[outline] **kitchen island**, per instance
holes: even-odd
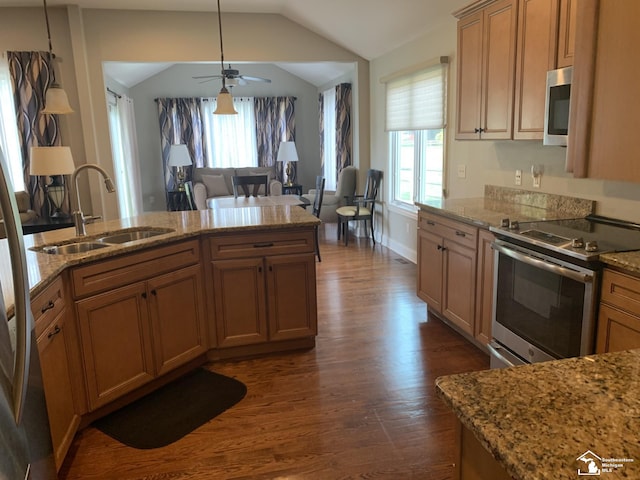
[[[518,480],[566,480],[579,478],[579,472],[594,475],[598,470],[601,478],[640,478],[640,349],[533,364],[524,366],[441,377],[436,380],[436,388],[440,397],[454,412],[459,422],[458,446],[460,459],[456,465],[459,479],[486,479],[511,478]],[[491,458],[477,458],[489,452]]]

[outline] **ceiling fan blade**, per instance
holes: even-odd
[[[194,76],[191,78],[196,79],[207,79],[222,78],[222,76],[220,75],[208,75],[204,76]]]
[[[210,79],[206,79],[198,82],[198,84],[202,84],[211,82],[215,80],[214,78],[208,78]]]
[[[271,80],[269,79],[258,77],[256,77],[241,75],[238,77],[244,80],[259,82],[270,83],[271,83]]]

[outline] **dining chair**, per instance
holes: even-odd
[[[234,197],[238,198],[238,187],[241,187],[245,197],[253,196],[258,197],[260,192],[260,188],[263,187],[262,196],[266,196],[268,180],[268,175],[237,175],[232,177],[232,181]],[[249,186],[253,186],[252,191],[249,190]]]
[[[312,210],[312,214],[319,219],[321,210],[324,193],[325,183],[325,178],[322,176],[317,176],[315,184],[315,195]],[[321,262],[321,258],[319,248],[319,225],[316,225],[315,230],[315,236],[316,254],[319,262]]]
[[[368,221],[370,229],[370,236],[375,247],[374,226],[373,220],[375,209],[375,204],[383,172],[379,170],[369,169],[367,173],[364,195],[355,195],[348,200],[348,205],[341,207],[336,210],[338,217],[338,241],[342,233],[344,237],[344,243],[348,246],[349,221],[364,221],[366,230]]]

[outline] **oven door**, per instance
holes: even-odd
[[[593,353],[595,321],[595,290],[598,272],[497,239],[492,245],[495,252],[492,336],[497,343],[511,354],[528,363],[578,356]]]

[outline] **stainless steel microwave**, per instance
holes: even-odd
[[[543,145],[549,145],[566,146],[569,129],[569,117],[573,66],[555,70],[547,72],[544,130]]]

